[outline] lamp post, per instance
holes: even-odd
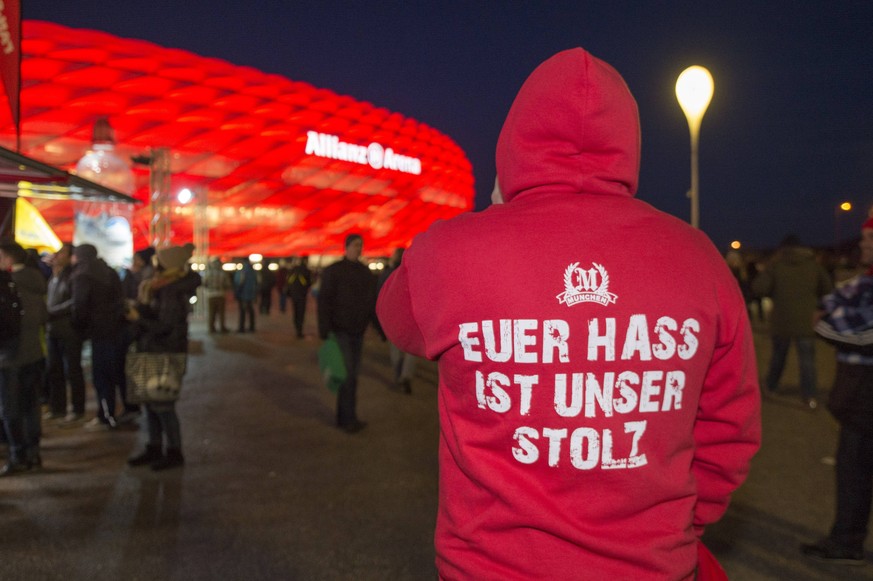
[[[700,125],[704,114],[711,100],[714,89],[713,79],[709,71],[704,67],[695,65],[684,70],[678,77],[675,89],[678,101],[686,117],[689,126],[691,143],[691,188],[688,195],[691,200],[691,226],[699,228],[699,194],[698,171],[698,146]]]
[[[851,203],[852,202],[844,201],[835,208],[834,215],[834,253],[837,257],[839,253],[840,223],[840,217],[842,213],[847,213],[851,211],[853,207]]]

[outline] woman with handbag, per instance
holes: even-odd
[[[161,355],[164,360],[175,358],[184,361],[188,346],[188,316],[192,297],[201,283],[200,276],[189,268],[187,264],[192,255],[195,246],[188,244],[184,246],[174,246],[157,250],[156,255],[157,266],[154,276],[141,284],[136,306],[128,310],[127,319],[133,323],[135,341],[138,354],[150,354]],[[172,371],[163,370],[159,375],[148,379],[149,389],[143,403],[146,411],[148,434],[148,442],[144,451],[128,460],[128,465],[135,466],[150,464],[153,470],[162,470],[183,465],[179,420],[175,410],[175,399],[178,395],[184,366],[169,366]],[[164,382],[174,383],[170,398],[160,391]]]

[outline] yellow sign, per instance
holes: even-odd
[[[35,248],[40,251],[57,252],[63,244],[37,209],[26,199],[20,197],[16,199],[15,220],[15,241],[27,248]]]

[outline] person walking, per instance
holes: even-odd
[[[693,579],[708,553],[699,540],[708,525],[722,517],[733,490],[743,482],[760,441],[760,399],[752,334],[741,291],[719,252],[703,232],[634,198],[639,172],[640,126],[636,104],[621,76],[611,66],[580,48],[559,52],[534,69],[513,102],[496,144],[497,176],[490,209],[437,222],[415,238],[379,294],[377,312],[387,337],[405,352],[439,361],[440,489],[435,541],[438,575],[445,579]]]
[[[373,315],[375,303],[376,279],[360,260],[363,249],[363,238],[356,233],[346,236],[344,258],[325,268],[322,274],[318,304],[318,325],[320,339],[325,340],[333,333],[342,352],[348,378],[339,386],[337,396],[337,427],[349,433],[358,432],[367,425],[357,417],[357,391],[364,335]]]
[[[141,352],[174,353],[188,354],[188,316],[190,309],[190,302],[201,282],[200,276],[187,266],[193,251],[193,245],[160,248],[156,253],[158,265],[155,275],[144,284],[138,304],[127,312],[127,319],[134,325],[137,350]],[[180,424],[174,401],[145,402],[148,442],[144,450],[127,461],[130,466],[150,465],[153,470],[159,471],[181,466],[184,462]]]
[[[801,545],[801,552],[808,557],[830,563],[856,565],[864,565],[864,548],[873,499],[873,217],[863,224],[860,245],[860,261],[868,269],[864,273],[855,277],[821,299],[818,324],[814,327],[820,337],[836,346],[837,369],[827,407],[840,425],[836,458],[836,514],[829,534],[815,543]]]
[[[274,290],[276,277],[274,272],[270,270],[268,262],[262,262],[260,271],[256,271],[258,282],[258,293],[260,298],[259,305],[259,313],[263,315],[270,315],[272,304],[272,295]]]
[[[251,332],[255,332],[255,315],[254,302],[258,293],[258,279],[257,274],[248,258],[242,259],[242,268],[234,273],[233,283],[234,291],[234,295],[238,303],[239,311],[239,318],[238,333],[243,333],[247,330]]]
[[[802,246],[798,237],[792,234],[784,238],[771,264],[753,280],[753,293],[763,297],[771,297],[773,306],[770,322],[770,331],[772,343],[772,352],[764,388],[770,393],[776,393],[783,373],[789,349],[793,341],[796,347],[799,363],[801,396],[805,405],[814,411],[818,406],[817,382],[815,360],[815,334],[811,323],[818,299],[832,290],[833,286],[826,270],[816,262],[814,252],[809,248]]]
[[[313,283],[313,275],[308,266],[308,255],[303,255],[295,263],[290,270],[287,276],[286,291],[292,302],[294,327],[296,332],[296,337],[301,340],[304,336],[304,322],[308,298],[310,289]]]

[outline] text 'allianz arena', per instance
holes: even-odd
[[[413,119],[301,82],[142,41],[118,38],[102,32],[73,29],[47,22],[25,21],[23,25],[20,107],[21,115],[21,154],[70,171],[91,147],[95,120],[107,116],[115,133],[116,151],[122,158],[145,157],[160,147],[169,152],[172,190],[186,188],[206,195],[205,216],[210,254],[239,256],[255,252],[270,256],[340,252],[346,234],[357,231],[365,236],[367,253],[386,255],[437,220],[452,217],[471,208],[474,194],[472,168],[463,151],[447,136]],[[149,166],[134,164],[134,197],[144,202],[135,207],[132,226],[136,249],[151,244],[149,226],[152,216]],[[32,199],[62,240],[73,239],[73,201]],[[194,239],[194,208],[178,203],[171,205],[168,218],[173,244]],[[0,143],[14,150],[17,136],[7,106],[0,113]]]

